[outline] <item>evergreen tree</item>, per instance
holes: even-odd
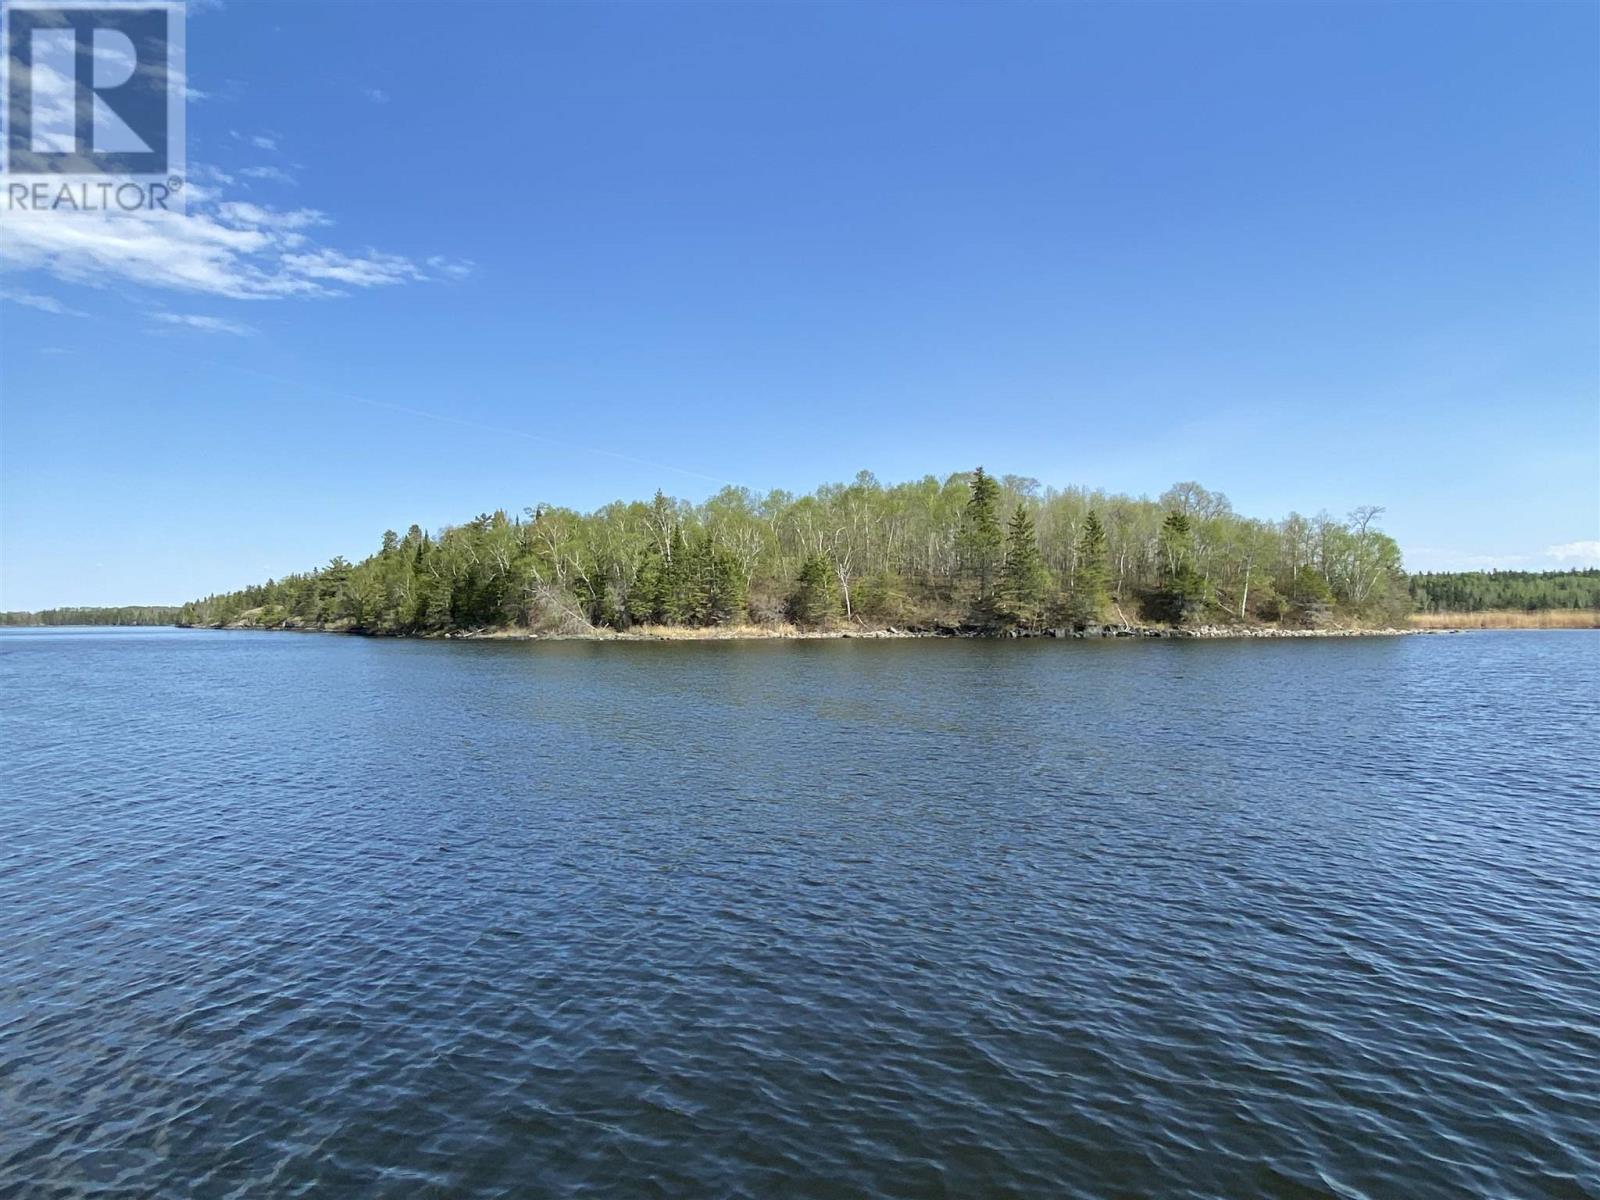
[[[1334,597],[1327,581],[1322,574],[1309,564],[1300,568],[1289,582],[1286,592],[1295,618],[1302,624],[1313,625],[1322,623],[1330,615]]]
[[[1187,516],[1181,511],[1173,510],[1168,512],[1163,523],[1160,540],[1167,575],[1171,576],[1177,572],[1181,564],[1188,559],[1191,553],[1191,524]]]
[[[1172,510],[1165,517],[1160,537],[1163,560],[1163,575],[1152,606],[1156,617],[1176,625],[1193,619],[1203,610],[1206,597],[1205,583],[1194,567],[1192,561],[1192,528],[1188,517],[1180,511]]]
[[[445,629],[451,625],[453,615],[452,590],[446,581],[431,581],[430,585],[421,590],[419,597],[419,623],[424,629]]]
[[[609,505],[587,515],[543,504],[524,509],[527,521],[496,511],[431,535],[415,525],[358,564],[345,562],[194,601],[180,616],[193,624],[358,621],[366,629],[434,631],[488,626],[597,623],[623,628],[639,622],[713,623],[743,619],[777,620],[790,600],[813,622],[831,621],[842,598],[867,621],[928,626],[1034,618],[1033,562],[1073,564],[1072,619],[1103,620],[1113,576],[1122,594],[1138,594],[1149,616],[1181,622],[1214,603],[1233,620],[1249,613],[1303,620],[1334,610],[1344,619],[1398,619],[1414,607],[1448,610],[1478,607],[1588,608],[1600,602],[1600,573],[1483,573],[1414,578],[1408,591],[1397,545],[1373,524],[1381,510],[1365,505],[1341,520],[1292,514],[1278,522],[1251,521],[1232,512],[1225,498],[1190,483],[1175,487],[1161,503],[1071,489],[1044,492],[1030,479],[997,480],[983,470],[884,486],[868,475],[803,496],[728,488],[700,506],[665,497]],[[1013,495],[1037,537],[1006,533],[997,508]],[[73,613],[0,615],[0,621],[62,621]]]
[[[1028,628],[1036,626],[1042,617],[1049,597],[1050,578],[1041,558],[1033,521],[1021,503],[1016,506],[1008,527],[1005,562],[1002,569],[999,596],[1002,614],[1007,620]]]
[[[797,624],[810,627],[825,627],[837,619],[841,611],[836,585],[836,576],[831,562],[826,555],[813,555],[804,562],[798,575],[796,588],[790,599],[788,611]]]
[[[342,609],[342,593],[350,578],[352,567],[342,556],[336,556],[318,575],[316,618],[324,621],[336,619],[344,615]]]
[[[669,604],[669,560],[653,545],[646,554],[639,570],[635,583],[628,596],[629,624],[667,623]]]
[[[986,610],[993,598],[993,584],[997,569],[1003,558],[1004,538],[997,514],[999,493],[998,484],[979,466],[975,471],[970,484],[970,495],[965,509],[961,539],[961,556],[965,570],[977,583],[977,605],[980,610]]]
[[[728,623],[742,617],[745,604],[745,584],[737,559],[716,545],[712,535],[707,531],[682,548],[674,562],[681,562],[684,579],[682,610],[678,619],[698,626]]]
[[[1086,516],[1077,546],[1077,563],[1070,611],[1073,619],[1087,623],[1099,621],[1110,606],[1108,549],[1106,532],[1096,512],[1092,508]]]

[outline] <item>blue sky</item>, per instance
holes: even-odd
[[[1599,8],[1584,3],[1149,5],[298,3],[228,0],[189,17],[191,214],[162,226],[23,227],[0,217],[0,607],[176,601],[374,550],[381,532],[547,501],[582,508],[664,490],[699,500],[726,482],[801,490],[869,468],[887,481],[972,467],[1149,495],[1194,478],[1258,517],[1380,504],[1413,569],[1600,562]]]

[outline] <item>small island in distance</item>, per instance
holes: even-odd
[[[1154,501],[1078,488],[1046,489],[1033,479],[991,475],[982,469],[885,486],[869,473],[801,496],[727,487],[700,505],[656,493],[652,501],[615,502],[588,514],[542,504],[512,515],[500,510],[431,534],[418,527],[384,533],[378,552],[355,564],[338,557],[324,567],[184,604],[172,620],[183,626],[323,630],[393,636],[748,637],[833,634],[1100,635],[1265,635],[1366,632],[1422,627],[1595,627],[1600,613],[1600,571],[1405,574],[1396,542],[1378,528],[1379,507],[1360,507],[1341,520],[1323,514],[1262,521],[1236,513],[1225,496],[1194,483],[1178,483]]]
[[[1044,489],[1036,480],[978,470],[884,487],[869,472],[804,496],[727,487],[701,505],[656,494],[650,502],[616,502],[587,515],[542,504],[514,516],[500,510],[430,534],[418,527],[384,534],[379,551],[355,565],[337,557],[325,567],[179,605],[71,606],[32,612],[0,612],[0,627],[155,626],[308,630],[391,636],[706,638],[875,635],[1060,636],[1276,636],[1482,628],[1600,628],[1600,570],[1404,572],[1397,544],[1375,526],[1382,508],[1360,508],[1341,521],[1324,514],[1263,521],[1239,515],[1223,495],[1189,482],[1176,485],[1154,501],[1079,489]]]
[[[131,605],[108,607],[75,606],[35,611],[0,611],[0,627],[159,626],[172,626],[178,624],[181,609],[177,606],[155,605]]]

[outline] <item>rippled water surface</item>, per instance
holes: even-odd
[[[445,644],[261,633],[23,630],[0,636],[0,1195],[25,1196],[1312,1197],[1596,1197],[1600,1181],[1600,636],[1571,633],[1240,643]]]

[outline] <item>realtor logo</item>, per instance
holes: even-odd
[[[4,202],[0,209],[157,210],[170,208],[182,186],[184,167],[184,12],[181,4],[161,2],[96,2],[92,0],[4,0],[0,5],[4,82]]]

